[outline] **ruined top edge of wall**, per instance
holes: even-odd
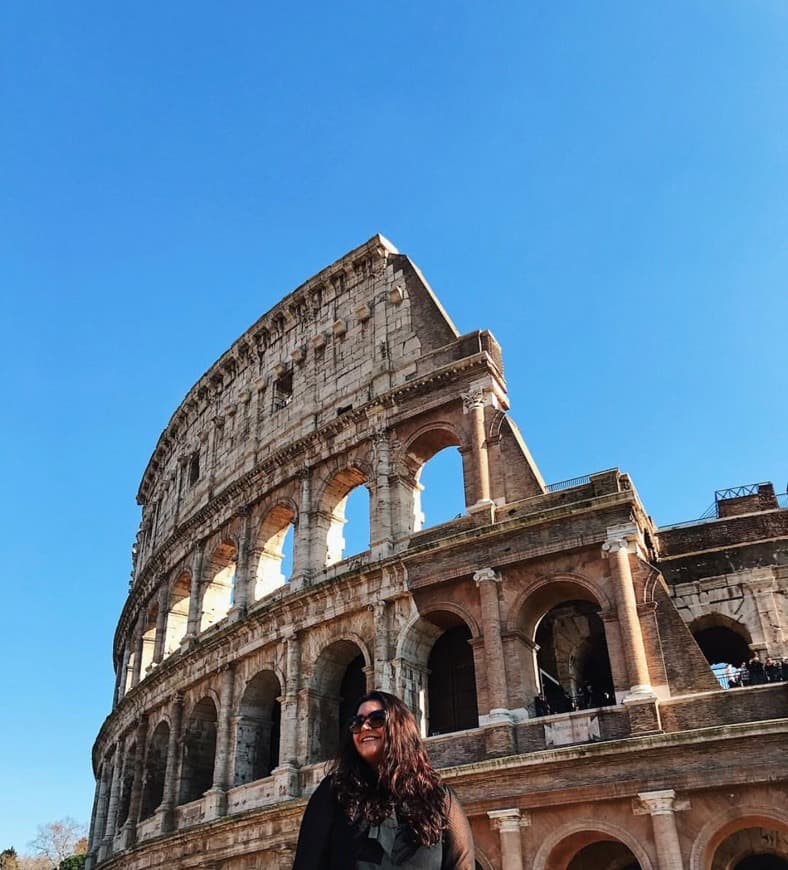
[[[255,322],[193,385],[167,424],[143,475],[137,499],[143,505],[150,499],[159,477],[165,472],[174,477],[173,458],[183,461],[190,452],[198,451],[210,428],[253,415],[257,447],[298,436],[326,421],[319,417],[361,404],[458,357],[471,353],[469,342],[440,355],[461,337],[416,266],[381,235],[376,235],[299,286]],[[501,367],[500,353],[494,340],[488,340],[493,360]],[[475,352],[482,349],[477,338]]]

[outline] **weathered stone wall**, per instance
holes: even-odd
[[[717,833],[734,850],[755,821],[766,831],[782,831],[783,817],[767,815],[776,770],[754,758],[757,744],[778,758],[785,729],[780,685],[722,692],[685,624],[704,609],[711,581],[703,572],[721,553],[764,547],[767,534],[786,528],[784,514],[734,517],[689,531],[655,529],[628,477],[614,469],[547,488],[510,417],[500,348],[487,331],[459,336],[415,266],[378,235],[297,289],[252,326],[191,389],[158,442],[138,492],[142,513],[132,584],[115,635],[116,692],[92,752],[97,786],[91,825],[89,865],[123,868],[289,868],[304,800],[318,784],[337,743],[341,718],[362,687],[393,690],[407,701],[420,723],[433,759],[459,793],[469,813],[483,868],[564,867],[576,856],[613,862],[633,856],[644,867],[690,867],[691,855],[715,854]],[[453,521],[422,530],[419,481],[424,465],[446,447],[461,452],[465,513]],[[741,566],[769,650],[781,645],[783,566],[777,555],[769,564]],[[369,549],[348,559],[342,550],[347,496],[359,486],[369,490]],[[724,813],[727,790],[745,787],[752,812],[724,830],[708,831],[715,812]],[[572,709],[537,716],[535,695],[558,683]],[[566,622],[548,656],[536,640],[545,615],[561,613]],[[574,694],[592,672],[610,680],[603,707]],[[282,577],[283,542],[289,529],[294,537],[292,573]],[[688,807],[710,788],[720,788],[696,818]],[[436,710],[461,711],[433,735]],[[437,653],[451,641],[457,660]]]

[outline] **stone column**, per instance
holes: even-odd
[[[103,838],[106,825],[109,783],[111,767],[106,758],[102,764],[97,784],[94,814],[93,812],[89,837],[88,853],[85,864],[86,870],[91,870],[95,865],[99,846]]]
[[[629,557],[630,552],[637,552],[637,528],[633,524],[608,529],[608,539],[602,548],[604,556],[609,559],[611,576],[616,597],[616,605],[624,654],[627,664],[630,687],[630,697],[653,697],[642,632],[637,610],[637,605]]]
[[[134,663],[132,672],[131,685],[132,689],[139,684],[141,677],[141,671],[144,643],[144,631],[146,614],[143,610],[139,615],[137,622],[134,638]]]
[[[521,828],[530,824],[530,819],[527,813],[523,815],[519,809],[514,808],[489,811],[487,814],[491,821],[491,825],[499,831],[502,863],[501,870],[524,870],[522,850]]]
[[[107,819],[103,838],[99,847],[98,856],[98,862],[102,861],[114,852],[113,844],[117,820],[117,812],[120,794],[124,748],[124,741],[121,737],[116,745],[107,815]]]
[[[296,630],[292,628],[285,634],[286,654],[286,684],[281,713],[280,744],[279,766],[297,765],[298,725],[298,695],[300,688],[300,644]]]
[[[393,685],[389,649],[389,641],[387,604],[386,600],[378,600],[372,606],[374,617],[375,645],[374,650],[375,682],[376,686],[384,691],[393,692]]]
[[[484,390],[481,386],[470,388],[468,393],[462,394],[464,413],[471,415],[471,440],[472,462],[475,473],[476,504],[470,507],[485,508],[491,504],[490,493],[490,479],[486,440],[484,407],[485,403]]]
[[[135,746],[134,769],[127,822],[123,825],[123,849],[129,848],[136,843],[136,830],[139,819],[142,797],[144,770],[144,764],[146,752],[147,716],[142,715],[138,722],[135,735]]]
[[[371,558],[381,558],[390,554],[393,539],[392,528],[391,495],[389,482],[390,472],[390,448],[388,432],[384,429],[379,429],[374,433],[375,463],[375,499],[374,522],[371,532]]]
[[[771,567],[764,569],[751,569],[749,578],[745,581],[746,585],[752,592],[757,611],[765,647],[765,654],[771,656],[779,656],[783,655],[784,639],[784,632],[781,620],[781,608],[775,600],[775,593],[778,589]]]
[[[212,788],[205,794],[205,815],[208,820],[226,815],[227,803],[227,791],[230,779],[233,698],[234,680],[234,665],[225,665],[221,670],[220,705]]]
[[[311,498],[311,482],[310,469],[305,466],[299,470],[300,488],[299,508],[294,543],[293,557],[292,582],[297,581],[306,582],[313,572],[311,539],[312,535]]]
[[[114,705],[116,707],[125,694],[126,688],[128,670],[130,655],[128,640],[124,646],[120,666],[116,677],[116,681]]]
[[[659,870],[682,870],[685,866],[682,857],[675,816],[675,810],[683,808],[675,805],[676,794],[673,789],[639,793],[640,806],[635,809],[636,814],[649,814],[651,818],[658,861]]]
[[[473,578],[479,590],[481,605],[482,629],[483,633],[489,709],[489,715],[494,718],[500,717],[507,718],[505,714],[508,707],[507,689],[504,662],[503,645],[501,635],[500,615],[498,597],[498,586],[502,577],[490,568],[482,568],[474,573]]]
[[[167,574],[162,574],[159,579],[158,609],[152,665],[155,666],[159,664],[163,661],[165,645],[167,621],[169,602],[169,588]]]
[[[239,538],[234,591],[234,602],[228,614],[230,621],[237,621],[243,617],[247,610],[249,598],[249,558],[251,513],[247,507],[241,511],[242,526]]]
[[[177,802],[178,772],[179,768],[183,706],[183,696],[177,692],[171,703],[170,712],[170,726],[162,801],[159,810],[161,818],[161,832],[165,833],[173,830],[175,826],[175,809]]]
[[[200,617],[202,608],[200,596],[201,588],[201,579],[205,545],[204,541],[200,541],[196,546],[193,556],[188,617],[187,624],[187,631],[183,642],[188,645],[195,640],[199,632]]]

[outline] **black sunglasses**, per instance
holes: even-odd
[[[382,728],[385,724],[386,720],[386,712],[383,708],[379,710],[375,710],[366,715],[355,715],[349,722],[349,730],[353,733],[359,733],[366,722],[372,729]]]

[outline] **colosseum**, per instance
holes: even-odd
[[[96,782],[87,867],[122,870],[284,870],[290,868],[302,811],[337,746],[342,721],[364,688],[380,687],[402,695],[419,720],[431,757],[467,808],[481,870],[679,870],[744,870],[788,866],[788,694],[782,660],[788,623],[788,503],[767,482],[719,492],[706,518],[677,526],[656,527],[627,474],[612,468],[547,486],[509,412],[501,349],[488,330],[460,335],[414,263],[378,234],[297,288],[247,330],[191,388],[161,435],[138,488],[141,524],[133,552],[132,582],[114,639],[115,695],[92,751]],[[466,503],[454,520],[424,527],[420,481],[424,466],[443,450],[454,451]],[[369,543],[361,554],[345,554],[345,526],[356,489],[369,505]]]

